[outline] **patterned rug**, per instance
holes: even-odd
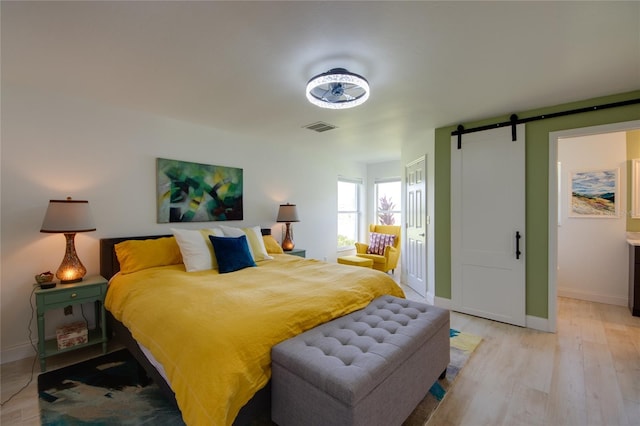
[[[149,380],[143,370],[126,349],[123,349],[103,356],[39,375],[38,386],[41,425],[70,425],[74,426],[87,425],[184,425],[180,412],[175,404],[169,403],[158,387]]]
[[[481,337],[451,329],[450,330],[450,362],[447,368],[446,377],[436,382],[424,398],[409,417],[403,424],[403,426],[424,426],[435,411],[447,392],[452,386],[458,374],[466,363],[473,352],[481,342]]]
[[[140,425],[144,424],[155,425],[179,426],[184,425],[178,408],[166,400],[158,387],[150,381],[128,351],[123,349],[94,359],[42,374],[38,378],[39,405],[42,425]],[[427,395],[405,422],[403,426],[424,426],[452,385],[457,375],[480,342],[482,338],[451,329],[450,333],[451,339],[451,356],[445,379],[440,380],[434,384]],[[264,418],[256,423],[264,426],[273,424],[268,420],[269,416],[266,412]]]

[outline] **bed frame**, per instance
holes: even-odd
[[[169,402],[177,407],[174,393],[162,376],[146,357],[126,326],[117,320],[107,310],[108,336],[123,344],[143,368],[149,377],[158,385]],[[141,236],[110,238],[100,239],[100,275],[109,280],[121,269],[115,252],[115,245],[123,241],[153,239],[173,236],[171,235],[154,235],[150,236]],[[257,392],[254,396],[240,411],[233,424],[237,426],[251,424],[256,418],[264,418],[264,413],[270,412],[271,402],[271,381],[265,387]],[[270,235],[270,229],[262,229],[262,235]]]

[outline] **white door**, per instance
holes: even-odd
[[[457,135],[451,138],[451,188],[452,308],[457,311],[516,325],[525,325],[525,215],[525,142],[524,125],[518,125],[517,130],[517,141],[512,141],[510,127],[501,128],[462,135],[462,148],[457,150]]]
[[[406,196],[406,237],[404,258],[406,267],[406,283],[421,296],[426,297],[427,291],[427,278],[426,273],[427,255],[426,234],[427,230],[426,215],[426,180],[425,157],[421,157],[405,167]]]

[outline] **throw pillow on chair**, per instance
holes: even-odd
[[[384,250],[387,245],[394,246],[395,239],[395,235],[377,233],[373,231],[370,235],[370,243],[366,253],[371,254],[375,254],[383,256],[384,254]]]

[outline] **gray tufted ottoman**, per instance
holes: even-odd
[[[280,426],[336,425],[343,426],[350,425],[383,426],[400,425],[406,419],[449,364],[449,310],[390,296],[382,296],[372,301],[366,308],[328,322],[277,345],[272,348],[272,420]]]

